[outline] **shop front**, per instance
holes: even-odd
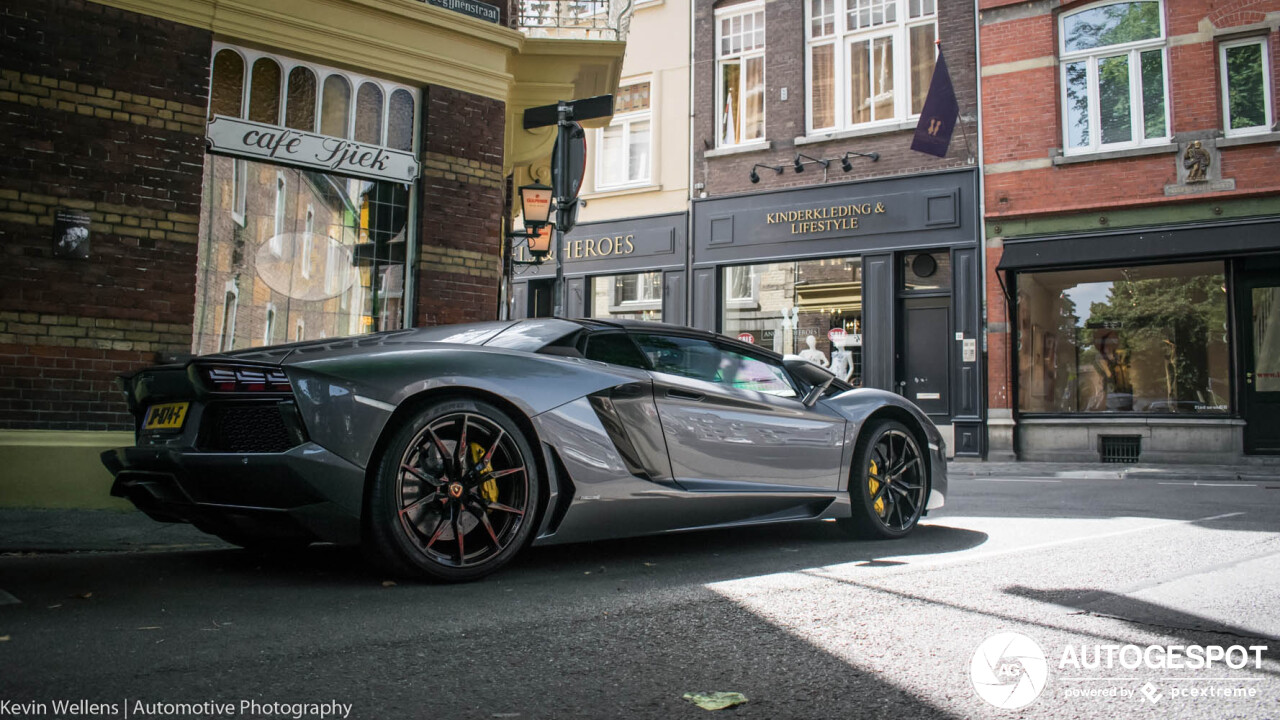
[[[976,175],[964,170],[905,177],[712,198],[693,202],[692,325],[726,334],[822,365],[856,386],[880,388],[900,393],[920,406],[942,429],[956,455],[978,456],[984,452],[982,359],[980,351],[981,293],[976,217]]]
[[[635,319],[684,324],[686,312],[687,213],[674,213],[577,225],[563,239],[566,297],[566,316],[611,319]],[[552,316],[555,267],[554,253],[541,264],[530,264],[526,246],[522,242],[513,253],[514,259],[510,310],[512,318]]]
[[[999,269],[1004,272],[1016,323],[1013,353],[1016,448],[1021,459],[1183,462],[1233,462],[1248,454],[1280,454],[1280,220],[1266,218],[1225,223],[1006,241]]]

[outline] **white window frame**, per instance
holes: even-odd
[[[270,346],[272,343],[272,338],[277,314],[277,310],[275,304],[270,302],[265,305],[263,341],[264,346]]]
[[[1268,36],[1255,36],[1220,43],[1218,53],[1220,73],[1220,82],[1222,97],[1223,127],[1224,137],[1234,137],[1270,133],[1274,125],[1273,92],[1271,74],[1271,63]],[[1229,95],[1230,90],[1226,54],[1228,49],[1256,44],[1261,46],[1261,59],[1265,108],[1265,125],[1233,129],[1231,122]]]
[[[1170,70],[1165,0],[1154,0],[1159,6],[1160,34],[1158,38],[1070,52],[1066,50],[1065,24],[1069,18],[1081,13],[1127,0],[1107,0],[1080,7],[1058,17],[1059,51],[1058,69],[1059,73],[1063,155],[1083,155],[1120,150],[1167,145],[1171,142],[1170,89]],[[1098,75],[1098,60],[1119,56],[1128,55],[1131,127],[1131,141],[1102,144]],[[1145,139],[1145,114],[1143,105],[1140,61],[1143,51],[1161,50],[1163,69],[1162,73],[1165,117],[1165,133],[1162,137]],[[1087,146],[1075,147],[1070,145],[1070,111],[1067,100],[1067,66],[1079,62],[1085,62],[1087,67],[1087,90],[1089,101],[1089,129],[1090,141]]]
[[[649,83],[649,105],[647,109],[614,115],[608,127],[596,129],[596,162],[594,180],[595,191],[601,192],[647,186],[652,183],[655,148],[655,124],[652,119],[653,100],[656,93],[652,79],[646,77],[631,79],[621,83],[620,87]],[[648,161],[641,178],[614,184],[603,183],[604,174],[603,170],[609,159],[604,153],[604,135],[607,130],[620,125],[623,127],[622,148],[625,163],[630,164],[630,136],[632,123],[649,121],[649,144]],[[628,164],[626,175],[630,175]]]
[[[663,294],[665,290],[663,272],[659,271],[644,271],[605,276],[610,282],[610,312],[634,312],[648,310],[661,310],[663,301]],[[641,297],[634,300],[625,300],[619,296],[617,282],[619,278],[628,275],[638,276],[637,289]],[[655,298],[643,297],[643,288],[651,287],[648,283],[644,283],[645,275],[658,275],[658,285],[659,297]]]
[[[896,21],[867,28],[849,28],[848,18],[852,0],[836,0],[833,34],[813,37],[812,2],[804,0],[805,46],[804,50],[806,135],[821,135],[853,129],[884,127],[896,128],[899,124],[919,117],[919,113],[912,113],[911,108],[910,35],[913,28],[926,25],[934,26],[934,38],[938,39],[938,0],[933,13],[914,19],[909,17],[909,0],[894,0]],[[851,78],[849,74],[850,48],[853,43],[867,41],[874,49],[874,40],[886,37],[893,38],[894,88],[894,113],[891,117],[853,124],[849,93]],[[834,83],[834,125],[814,127],[813,97],[814,99],[812,56],[813,49],[825,45],[833,45]]]
[[[725,266],[722,274],[724,286],[723,295],[725,307],[729,309],[751,309],[759,306],[759,276],[755,271],[756,264],[741,265]],[[733,286],[732,277],[733,273],[743,271],[748,272],[749,295],[739,297],[730,297],[729,291]]]
[[[271,253],[276,257],[281,257],[283,253],[283,241],[281,236],[284,230],[285,216],[287,209],[286,180],[282,171],[276,171],[276,197],[274,203],[274,233],[269,240]]]
[[[714,14],[715,32],[714,56],[715,60],[715,134],[717,147],[739,147],[768,144],[768,121],[767,116],[768,100],[767,67],[768,29],[765,20],[765,3],[761,0],[717,9]],[[722,67],[727,61],[741,65],[739,73],[740,82],[744,82],[746,60],[759,57],[762,64],[762,92],[764,96],[761,110],[763,129],[760,138],[745,140],[739,143],[727,143],[722,135],[724,124],[724,106],[725,102],[722,83],[723,72]],[[721,53],[721,25],[723,20],[742,15],[749,15],[760,11],[765,34],[765,41],[762,47],[725,55]],[[736,118],[742,118],[746,104],[746,94],[739,89],[737,106],[734,110]]]
[[[305,225],[305,234],[302,241],[301,256],[301,274],[303,278],[310,278],[310,268],[313,246],[314,218],[314,208],[312,204],[308,204],[306,212]]]
[[[236,320],[238,313],[238,287],[234,281],[227,281],[224,286],[224,299],[222,333],[219,344],[220,350],[224,352],[234,350]]]
[[[247,161],[239,158],[232,158],[232,186],[231,190],[232,200],[231,216],[233,221],[242,227],[246,225],[246,206],[248,177]]]

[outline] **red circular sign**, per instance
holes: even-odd
[[[737,339],[741,341],[754,344],[755,338],[751,333],[744,332],[737,335]]]
[[[832,329],[828,333],[828,337],[830,341],[837,344],[845,342],[847,332],[842,328],[837,327]]]

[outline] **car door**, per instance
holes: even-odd
[[[673,334],[631,332],[632,337],[650,364],[655,397],[675,480],[688,489],[718,490],[801,489],[832,491],[839,486],[845,419],[821,406],[806,409],[787,371],[774,359],[703,338]]]

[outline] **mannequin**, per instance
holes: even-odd
[[[825,368],[829,366],[829,361],[826,355],[821,351],[816,349],[816,338],[812,335],[808,335],[805,340],[807,347],[799,353],[801,358]]]
[[[842,380],[847,382],[853,373],[853,362],[852,353],[844,348],[844,338],[834,341],[835,348],[832,353],[830,369],[833,375]]]

